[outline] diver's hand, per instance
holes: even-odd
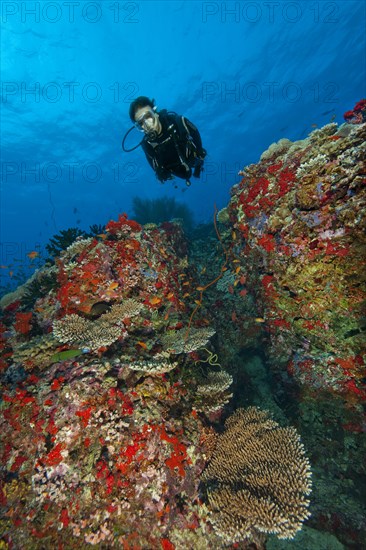
[[[196,158],[195,164],[193,172],[193,176],[196,178],[199,178],[202,170],[203,170],[204,161],[201,157],[197,157],[199,158]]]
[[[156,176],[158,179],[158,180],[162,182],[173,179],[173,176],[170,171],[163,169],[160,169],[156,170]]]

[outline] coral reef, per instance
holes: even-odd
[[[196,303],[197,292],[203,294],[186,255],[187,247],[180,225],[171,223],[143,227],[123,214],[115,221],[108,221],[102,239],[80,236],[57,256],[52,271],[53,284],[44,286],[42,295],[25,304],[11,296],[4,308],[0,332],[2,355],[0,381],[4,396],[0,408],[0,435],[2,444],[0,497],[4,513],[0,520],[4,544],[26,550],[39,546],[85,548],[92,545],[104,548],[220,548],[225,547],[209,520],[211,504],[200,502],[200,476],[208,459],[215,460],[216,442],[221,440],[209,423],[217,422],[231,398],[232,377],[219,362],[211,340],[216,332]]]
[[[311,491],[310,468],[297,432],[292,428],[280,428],[276,422],[270,419],[267,412],[253,407],[246,409],[239,409],[225,421],[226,432],[218,436],[212,458],[201,476],[210,504],[210,519],[217,533],[228,543],[240,542],[245,539],[257,541],[261,533],[275,533],[280,538],[292,538],[301,527],[304,520],[310,515],[308,509],[309,501],[307,497]]]
[[[262,329],[270,343],[266,353],[274,369],[285,368],[302,385],[315,391],[322,387],[338,393],[357,396],[361,400],[366,397],[365,376],[364,315],[365,292],[366,208],[364,146],[366,135],[366,126],[359,118],[350,124],[331,123],[312,132],[307,139],[293,143],[287,140],[271,146],[262,156],[259,163],[245,168],[242,181],[233,188],[229,208],[231,222],[242,247],[242,269],[248,291],[256,296],[258,315],[263,321]],[[364,113],[365,103],[359,102],[355,113]]]
[[[64,232],[52,243],[53,265],[41,267],[26,284],[1,299],[0,346],[0,422],[1,458],[0,501],[2,506],[0,547],[9,548],[145,548],[170,550],[183,548],[222,549],[232,547],[264,549],[267,536],[293,537],[308,516],[309,465],[295,428],[282,428],[261,408],[268,407],[282,425],[296,424],[311,458],[314,482],[310,526],[335,533],[348,548],[359,548],[366,528],[361,506],[364,486],[365,422],[362,409],[365,395],[364,304],[365,228],[364,101],[345,116],[345,125],[327,124],[299,142],[281,140],[264,152],[259,163],[243,169],[241,182],[233,188],[229,206],[214,214],[214,225],[196,228],[194,241],[186,241],[181,223],[142,224],[122,214],[104,226],[92,226],[90,234]],[[239,406],[222,429],[221,420]]]

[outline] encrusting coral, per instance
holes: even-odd
[[[340,126],[333,122],[311,132],[308,138],[292,143],[286,139],[270,146],[258,163],[247,166],[241,173],[244,177],[232,190],[232,197],[228,208],[235,239],[227,248],[233,253],[240,247],[241,251],[240,265],[246,293],[254,296],[258,312],[257,316],[267,339],[266,354],[274,370],[283,369],[307,390],[317,391],[321,388],[362,401],[366,396],[364,374],[366,361],[364,341],[365,267],[366,190],[365,183],[366,100],[361,100],[353,110],[345,114],[346,123]]]
[[[217,437],[216,445],[209,463],[201,477],[208,499],[210,512],[210,519],[217,533],[228,543],[240,542],[246,539],[254,541],[259,533],[274,533],[280,538],[292,538],[301,527],[304,520],[310,516],[308,509],[309,503],[308,496],[311,490],[311,479],[310,466],[295,428],[280,428],[278,424],[270,418],[267,412],[253,407],[246,409],[239,409],[225,421],[225,432]]]

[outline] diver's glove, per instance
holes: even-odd
[[[195,178],[199,178],[202,170],[203,170],[203,166],[204,162],[203,158],[197,157],[195,163],[194,169],[193,171],[193,175]]]
[[[156,176],[160,182],[164,182],[168,180],[173,179],[173,176],[170,171],[169,171],[165,169],[157,169],[156,172]]]

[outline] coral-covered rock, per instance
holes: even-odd
[[[248,290],[255,295],[263,320],[263,326],[269,339],[268,355],[274,367],[285,366],[290,374],[300,383],[315,390],[321,388],[365,398],[366,390],[364,383],[366,356],[364,342],[365,327],[364,306],[365,301],[366,191],[364,146],[366,139],[366,124],[346,124],[339,127],[332,123],[311,133],[306,140],[279,147],[271,146],[258,163],[245,168],[242,181],[233,188],[229,209],[232,226],[239,236],[242,249],[242,269]]]

